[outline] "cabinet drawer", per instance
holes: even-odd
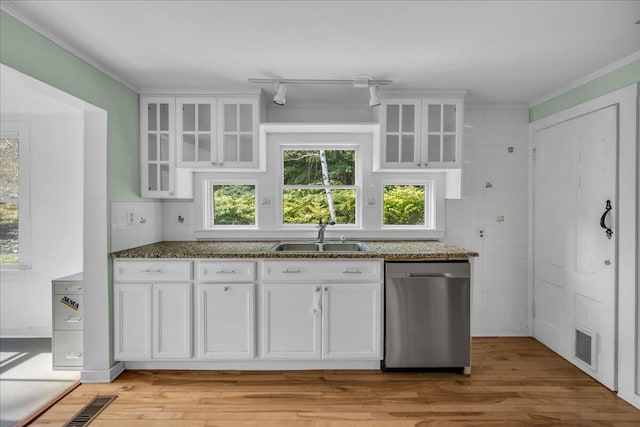
[[[311,282],[317,282],[338,281],[343,282],[378,281],[382,280],[382,263],[378,261],[342,260],[320,261],[311,261],[289,260],[287,261],[268,261],[264,263],[264,270],[263,272],[265,281],[290,282],[300,281]]]
[[[54,306],[53,310],[54,314],[54,330],[83,330],[83,295],[78,295],[70,294],[68,295],[54,295]]]
[[[53,293],[59,295],[74,295],[83,294],[83,282],[54,282],[53,287]]]
[[[192,261],[116,261],[114,264],[114,279],[117,281],[188,281],[192,279]]]
[[[83,364],[83,335],[82,331],[56,331],[53,335],[53,367],[81,367]]]
[[[240,261],[236,262],[208,261],[200,262],[199,275],[200,281],[205,282],[254,282],[256,279],[256,271],[255,262]]]

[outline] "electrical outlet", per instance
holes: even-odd
[[[133,225],[135,222],[135,213],[132,211],[127,211],[127,224],[129,225]]]
[[[496,218],[496,222],[498,223],[502,223],[505,222],[505,216],[503,215],[498,215]]]
[[[272,197],[263,197],[261,200],[261,206],[265,208],[269,208],[272,207],[273,203],[273,201]]]
[[[477,227],[476,230],[476,235],[479,240],[484,240],[486,235],[486,231],[484,227]]]

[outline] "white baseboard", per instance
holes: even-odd
[[[83,383],[109,383],[116,379],[121,373],[125,371],[124,363],[120,362],[116,362],[110,369],[106,370],[82,370],[81,375],[80,381]]]
[[[380,369],[380,360],[258,360],[236,361],[208,361],[201,360],[197,361],[126,361],[125,369],[168,369],[191,370],[316,370],[333,369],[376,370]]]
[[[27,328],[0,328],[0,338],[52,338],[52,331],[50,327],[29,327]]]

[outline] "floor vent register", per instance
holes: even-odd
[[[82,409],[69,421],[63,426],[68,427],[79,427],[88,425],[112,402],[116,399],[117,395],[98,395]]]

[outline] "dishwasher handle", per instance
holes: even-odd
[[[449,273],[406,273],[406,277],[413,278],[438,278],[436,277],[445,278],[449,278],[453,277],[453,274]]]

